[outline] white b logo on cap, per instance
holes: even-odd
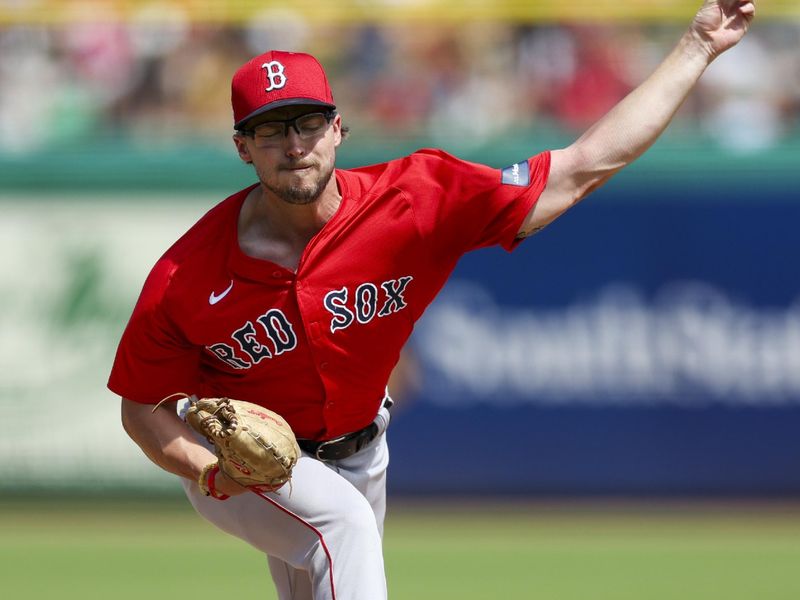
[[[287,84],[287,79],[284,73],[285,68],[279,61],[270,61],[262,65],[262,68],[265,69],[266,75],[269,80],[269,86],[264,90],[268,92],[277,89],[283,88]]]

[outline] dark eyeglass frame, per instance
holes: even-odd
[[[240,134],[255,138],[256,128],[265,125],[282,124],[284,128],[284,137],[288,137],[289,128],[291,127],[299,136],[303,135],[297,125],[297,120],[313,115],[322,115],[325,119],[327,124],[329,125],[338,112],[335,110],[327,110],[323,111],[316,111],[302,114],[292,118],[283,120],[276,119],[260,123],[254,128],[238,130]]]

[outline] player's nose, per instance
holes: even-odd
[[[297,132],[291,127],[289,127],[284,139],[284,146],[287,156],[295,157],[305,155],[305,143]]]

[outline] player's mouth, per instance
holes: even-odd
[[[300,173],[305,172],[311,169],[314,165],[292,165],[281,168],[284,170]]]

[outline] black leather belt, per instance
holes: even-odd
[[[345,459],[359,452],[379,435],[380,431],[377,423],[373,422],[362,429],[325,441],[318,441],[302,439],[297,440],[299,447],[305,452],[322,461],[333,461]],[[384,400],[383,406],[389,409],[394,402],[387,396]]]

